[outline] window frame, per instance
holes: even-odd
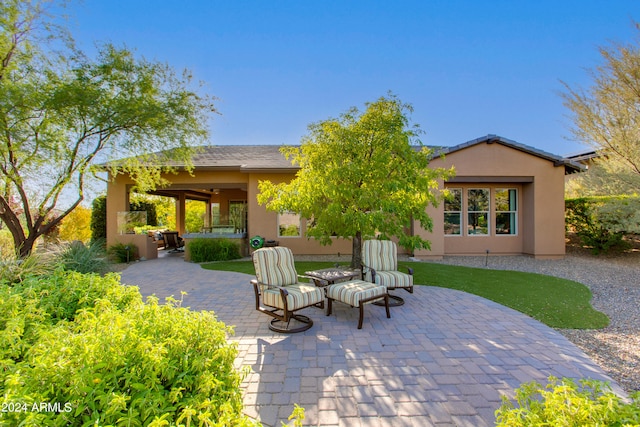
[[[492,203],[491,202],[492,196],[491,187],[470,187],[466,189],[466,217],[465,236],[472,237],[491,237],[492,235],[491,231],[492,227],[491,214]],[[486,210],[470,210],[470,201],[471,197],[469,195],[471,191],[482,191],[487,193],[486,201],[487,203]],[[470,233],[470,223],[469,219],[471,214],[484,214],[486,217],[486,233]]]
[[[518,218],[519,214],[518,210],[520,204],[519,201],[519,192],[517,188],[513,187],[496,187],[494,190],[495,210],[495,215],[494,234],[496,237],[507,236],[519,236],[519,223]],[[510,210],[498,210],[499,205],[497,199],[499,190],[500,191],[514,192],[514,201],[513,199],[514,209],[511,209],[511,198],[508,199]],[[499,233],[497,229],[498,223],[498,214],[510,214],[513,224],[509,227],[515,231],[511,233]]]
[[[444,235],[451,237],[459,237],[464,236],[463,230],[465,229],[464,223],[464,219],[463,212],[464,214],[463,191],[464,189],[461,187],[447,188],[447,190],[451,192],[455,191],[459,192],[459,210],[447,210],[447,205],[448,201],[445,199],[444,206]],[[458,233],[447,233],[447,226],[448,222],[446,220],[447,215],[455,215],[456,213],[458,216]]]
[[[287,211],[283,212],[277,212],[276,229],[276,234],[278,238],[298,238],[302,237],[303,230],[302,229],[302,216],[296,212]],[[281,217],[284,215],[298,216],[298,235],[282,235],[280,225],[281,227]],[[296,224],[286,224],[292,226]]]

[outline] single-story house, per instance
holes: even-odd
[[[539,258],[561,258],[565,255],[564,191],[565,175],[585,170],[583,166],[573,161],[496,135],[489,135],[456,146],[440,149],[445,157],[434,157],[431,167],[455,167],[457,176],[441,184],[453,194],[453,199],[429,210],[434,225],[432,233],[422,229],[418,223],[413,224],[411,232],[422,236],[431,242],[431,249],[414,251],[417,258],[440,258],[446,255],[529,254]],[[265,180],[280,182],[291,180],[298,169],[280,153],[278,146],[258,145],[205,147],[193,160],[195,168],[192,174],[185,172],[166,176],[172,184],[153,193],[176,198],[177,231],[186,239],[199,236],[212,237],[224,234],[240,239],[246,247],[248,238],[259,236],[288,247],[296,254],[351,254],[351,241],[337,238],[332,245],[324,246],[305,236],[306,220],[295,213],[271,213],[257,203],[258,181]],[[132,242],[140,248],[141,256],[153,257],[157,246],[147,250],[143,241],[146,237],[124,234],[118,224],[126,215],[129,191],[133,183],[126,175],[119,175],[109,181],[107,192],[107,243]],[[207,207],[204,230],[185,230],[185,200],[203,200]]]

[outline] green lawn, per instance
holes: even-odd
[[[577,282],[538,274],[499,270],[481,269],[420,262],[402,262],[401,266],[409,266],[414,269],[414,283],[418,285],[429,285],[460,290],[483,297],[524,313],[554,328],[581,329],[599,329],[608,325],[609,320],[606,315],[594,309],[590,303],[592,295],[587,287]],[[246,261],[232,261],[203,264],[204,269],[234,271],[254,275],[253,263]],[[300,275],[306,271],[334,266],[333,262],[296,262],[296,267]]]

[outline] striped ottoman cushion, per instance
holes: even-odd
[[[383,296],[386,292],[386,287],[372,283],[359,280],[353,280],[355,281],[344,282],[328,286],[326,289],[327,297],[350,305],[354,307],[360,307],[360,301],[377,296]]]
[[[290,311],[294,311],[300,308],[319,303],[323,301],[324,297],[322,291],[318,288],[312,285],[299,284],[296,284],[283,287],[288,291],[287,300],[288,308]],[[268,306],[277,308],[284,309],[284,305],[279,289],[267,289],[263,291],[263,303]]]

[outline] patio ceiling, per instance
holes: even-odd
[[[177,199],[183,195],[185,199],[192,200],[203,201],[207,202],[211,200],[212,196],[217,195],[222,191],[232,189],[236,190],[237,189],[247,192],[247,187],[246,183],[230,184],[199,184],[195,185],[181,184],[174,184],[167,188],[157,189],[153,191],[149,191],[148,194],[174,198]]]

